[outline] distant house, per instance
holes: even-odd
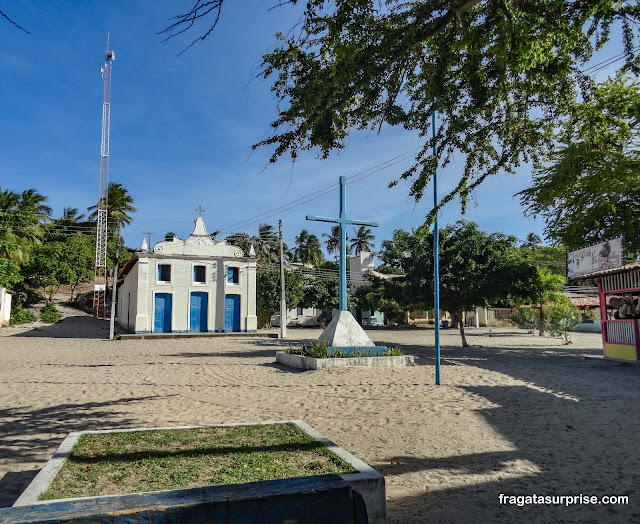
[[[4,325],[9,323],[10,321],[11,306],[13,291],[8,290],[5,288],[0,288],[0,325]]]
[[[377,272],[374,268],[374,253],[362,251],[357,255],[349,258],[349,278],[352,292],[362,285],[368,283],[367,275],[371,275],[383,279],[391,279],[395,276]],[[353,310],[352,312],[356,318],[360,321],[363,326],[377,326],[385,324],[385,316],[383,312],[377,311],[363,310],[357,311]]]
[[[252,250],[247,257],[239,247],[212,240],[205,227],[205,222],[200,216],[195,222],[195,228],[187,240],[176,237],[156,244],[150,253],[145,240],[137,255],[126,263],[119,276],[123,280],[118,291],[118,324],[128,331],[138,333],[183,332],[251,332],[257,331],[256,300],[256,259]]]

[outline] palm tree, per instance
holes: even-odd
[[[47,228],[45,241],[56,240],[64,240],[65,235],[74,234],[91,233],[94,229],[94,225],[90,222],[86,222],[86,215],[80,214],[78,208],[65,207],[60,218],[53,219]]]
[[[355,236],[350,240],[354,241],[350,244],[351,249],[353,249],[356,255],[357,255],[364,251],[370,251],[374,248],[374,244],[369,242],[375,238],[372,234],[371,229],[360,226],[356,231],[354,227]]]
[[[534,250],[542,243],[542,240],[540,236],[532,232],[527,235],[525,242],[523,242],[522,247],[525,247],[529,249]]]
[[[302,230],[300,234],[295,238],[296,246],[294,249],[294,261],[299,262],[305,265],[313,267],[317,267],[325,260],[321,250],[321,244],[317,236],[309,233],[305,230]]]
[[[130,224],[133,218],[127,213],[132,213],[137,210],[132,206],[133,200],[126,189],[121,184],[109,183],[107,198],[107,217],[109,222],[118,229]],[[86,209],[93,212],[88,216],[89,220],[95,220],[97,217],[98,204],[97,204]]]
[[[62,222],[74,225],[79,224],[87,217],[83,214],[79,214],[79,210],[77,208],[67,207],[63,208],[63,212],[62,216],[58,219],[57,218],[57,222]]]
[[[23,213],[31,213],[39,219],[45,221],[49,219],[52,212],[52,208],[45,204],[48,198],[40,194],[33,188],[23,191],[20,197],[20,211]]]
[[[29,254],[35,247],[41,243],[44,236],[43,226],[49,219],[51,212],[51,208],[45,204],[47,197],[40,194],[34,189],[29,189],[19,194],[9,190],[0,190],[0,256],[11,259],[21,265],[28,261]]]
[[[328,254],[335,254],[336,261],[339,257],[340,241],[340,226],[336,225],[331,227],[331,234],[323,233],[322,237],[327,237],[325,243]],[[346,248],[346,253],[347,255],[351,254],[351,248],[347,243]],[[346,239],[348,241],[351,239],[348,236]]]
[[[251,238],[256,249],[256,254],[262,263],[271,264],[279,259],[279,240],[273,226],[265,223],[260,223],[258,230],[258,235]]]

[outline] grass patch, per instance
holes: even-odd
[[[386,356],[403,356],[405,353],[403,349],[397,346],[388,348],[383,352],[376,352],[370,349],[355,349],[349,353],[339,348],[333,347],[329,349],[328,344],[324,341],[318,341],[313,346],[289,347],[283,351],[286,353],[316,358],[348,358]]]
[[[353,473],[357,471],[293,423],[278,424],[144,431],[82,435],[49,487],[39,498],[39,500],[169,490],[328,474]]]

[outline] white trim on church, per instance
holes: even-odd
[[[256,303],[256,257],[252,251],[246,257],[239,247],[213,240],[207,232],[202,217],[197,217],[194,230],[186,240],[176,237],[168,241],[158,242],[150,253],[145,241],[134,258],[126,263],[120,275],[124,280],[118,291],[118,324],[128,331],[138,333],[179,332],[254,332],[257,328]]]

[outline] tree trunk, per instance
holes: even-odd
[[[462,312],[454,314],[459,320],[459,326],[462,343],[462,347],[469,347],[471,346],[467,343],[465,334],[464,329],[464,323],[462,320]]]
[[[542,302],[539,306],[539,336],[543,337],[544,335],[544,320],[543,305]]]

